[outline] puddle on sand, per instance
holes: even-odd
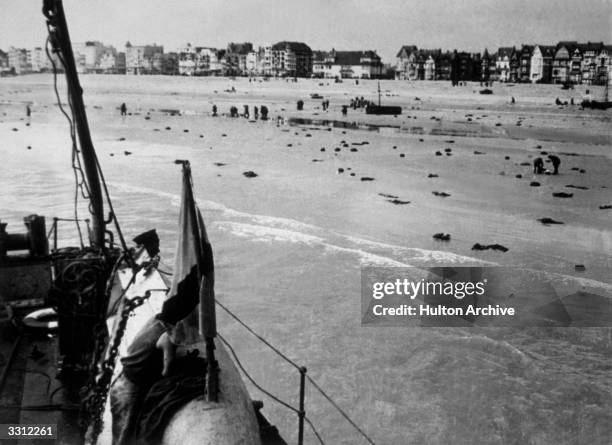
[[[299,126],[306,125],[323,126],[333,128],[372,131],[378,132],[382,129],[395,129],[399,130],[400,126],[398,125],[380,125],[357,122],[353,122],[333,120],[302,118],[289,118],[287,123],[291,126]]]

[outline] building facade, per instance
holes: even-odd
[[[248,75],[247,64],[247,56],[253,52],[253,45],[249,42],[245,42],[243,43],[229,43],[225,55],[225,67],[227,75]]]
[[[520,52],[519,59],[519,68],[517,82],[527,83],[531,81],[530,78],[531,60],[534,46],[530,45],[522,45]]]
[[[553,83],[564,83],[569,82],[571,65],[571,58],[577,45],[577,42],[559,42],[556,47],[555,54],[553,61],[552,79]]]
[[[530,62],[530,81],[533,83],[550,83],[552,80],[552,70],[555,51],[554,46],[538,45],[540,44],[534,46]]]
[[[283,41],[275,44],[270,47],[266,47],[264,53],[265,62],[264,63],[264,74],[273,76],[290,77],[310,77],[313,69],[312,51],[309,46],[301,42],[295,42]]]
[[[8,59],[9,67],[13,69],[16,74],[22,74],[31,72],[31,66],[28,62],[28,50],[21,48],[9,47]]]
[[[588,42],[588,43],[580,45],[582,53],[581,69],[582,73],[582,83],[589,84],[589,85],[598,83],[598,76],[597,72],[598,62],[598,58],[604,48],[603,42],[596,43]]]
[[[329,52],[324,52],[318,51],[313,53],[313,74],[315,77],[328,78],[339,78],[368,79],[381,77],[383,64],[382,66],[381,58],[373,50],[359,51],[337,51],[333,49]]]
[[[162,70],[163,52],[163,46],[152,45],[134,46],[128,41],[125,47],[126,67],[126,74],[138,75],[145,74],[161,74]]]
[[[410,65],[414,60],[412,54],[419,50],[416,45],[405,45],[401,47],[396,56],[396,79],[403,80],[409,80],[410,77],[409,73],[410,69]],[[414,73],[411,75],[414,76]]]

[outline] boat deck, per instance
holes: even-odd
[[[78,394],[69,395],[57,376],[57,338],[40,333],[30,333],[17,328],[7,319],[0,320],[0,419],[7,424],[57,424],[58,437],[54,444],[73,444],[79,441],[77,423],[79,404]],[[13,444],[17,445],[34,444],[49,444],[49,440],[2,440],[3,445]]]

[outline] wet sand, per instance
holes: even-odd
[[[117,213],[130,234],[157,226],[167,264],[172,264],[180,177],[174,159],[191,159],[197,198],[208,222],[217,260],[219,296],[263,333],[304,363],[380,443],[507,443],[513,441],[539,443],[603,443],[610,426],[610,338],[610,330],[540,330],[368,329],[359,326],[359,269],[360,265],[492,264],[515,265],[573,280],[585,289],[611,290],[612,282],[612,238],[610,230],[612,175],[610,113],[554,106],[555,98],[579,101],[585,86],[569,92],[550,85],[493,85],[493,95],[480,95],[476,84],[454,89],[447,83],[381,81],[384,104],[404,106],[402,116],[370,116],[352,108],[344,118],[339,108],[356,95],[375,100],[376,82],[334,84],[325,80],[250,82],[246,80],[103,76],[82,76],[95,147],[114,196]],[[54,104],[50,75],[0,79],[0,128],[3,165],[1,216],[15,229],[23,216],[33,212],[70,217],[72,194],[67,125]],[[238,349],[260,380],[283,394],[296,394],[296,379],[270,357],[255,354],[256,345],[228,322],[226,336],[240,343]],[[356,439],[324,402],[311,393],[313,415],[333,443],[356,443]],[[242,105],[269,107],[270,121],[226,117],[232,104],[242,111]],[[533,175],[533,159],[555,153],[561,160],[560,175]],[[295,419],[266,401],[266,406],[289,437],[294,437]],[[330,100],[330,111],[324,112],[310,94],[318,93]],[[32,126],[23,121],[26,101],[33,101]],[[471,250],[475,244],[503,246],[509,250]],[[125,101],[132,116],[120,117],[118,107]],[[436,233],[450,234],[449,242],[433,239]],[[296,100],[305,100],[304,111],[296,111]],[[212,104],[218,105],[220,117],[211,117]],[[564,224],[542,224],[544,217]],[[572,194],[570,198],[554,197],[561,192]]]

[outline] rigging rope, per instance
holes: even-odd
[[[83,238],[79,222],[78,213],[78,201],[79,191],[84,195],[83,186],[84,182],[81,168],[75,165],[75,156],[78,160],[77,149],[77,145],[75,135],[75,131],[73,119],[68,114],[63,107],[58,89],[57,80],[57,67],[49,50],[50,40],[50,33],[46,40],[45,47],[46,54],[53,68],[53,86],[59,109],[68,121],[70,130],[70,136],[72,143],[72,167],[74,175],[75,184],[74,203],[74,216],[81,248],[84,248]],[[48,32],[51,33],[51,31],[48,24],[47,25]],[[79,171],[81,174],[81,181],[79,178]]]
[[[230,351],[236,363],[244,374],[255,387],[272,399],[278,403],[284,406],[295,413],[299,415],[300,411],[294,407],[283,401],[279,398],[263,388],[259,385],[245,369],[231,345],[221,334],[217,333],[217,335]],[[325,445],[325,444],[320,435],[308,417],[304,415],[304,420],[308,423],[313,432],[317,438],[321,445]]]
[[[266,345],[278,355],[297,369],[301,371],[301,367],[272,345],[260,335],[254,331],[236,315],[229,310],[225,305],[216,300],[216,304],[218,305],[247,330],[258,339]],[[370,445],[375,445],[375,442],[360,428],[357,425],[339,405],[309,376],[305,375],[308,380],[332,405],[366,440]],[[298,413],[299,411],[276,398],[258,386],[246,372],[238,360],[232,348],[220,334],[217,334],[221,339],[230,349],[240,368],[256,387],[269,396],[278,402]],[[306,420],[321,443],[323,443],[311,422],[305,417]]]
[[[70,108],[71,115],[68,114],[63,107],[57,86],[57,67],[49,50],[52,32],[49,23],[47,23],[47,29],[49,33],[45,46],[46,55],[50,62],[53,69],[54,89],[59,108],[68,121],[70,129],[70,136],[72,143],[72,167],[74,172],[75,182],[75,187],[74,210],[75,220],[78,220],[78,193],[80,192],[83,199],[88,200],[90,195],[90,191],[83,171],[76,140],[76,130],[74,122],[74,109],[71,96],[68,92],[68,104]],[[94,150],[93,154],[97,169],[100,176],[100,180],[110,212],[110,215],[113,221],[124,253],[130,253],[128,248],[115,212],[102,169],[97,155]],[[60,61],[66,70],[66,63],[60,51],[54,51]],[[81,245],[83,249],[83,239],[79,223],[77,222],[77,228]],[[127,259],[133,270],[135,267],[134,260],[130,254]],[[93,214],[90,202],[89,207],[90,212]]]
[[[261,336],[255,332],[238,317],[234,314],[223,304],[216,300],[216,304],[222,308],[225,311],[233,318],[253,335],[265,344],[282,358],[289,363],[299,371],[301,371],[301,367],[294,362],[272,345],[266,340]]]

